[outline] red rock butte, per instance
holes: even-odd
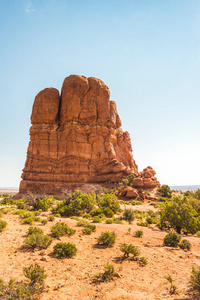
[[[46,88],[37,94],[34,101],[31,118],[30,139],[25,166],[23,170],[22,179],[20,185],[19,194],[23,195],[28,192],[32,192],[36,194],[43,194],[60,195],[66,190],[70,188],[80,188],[85,185],[92,184],[102,184],[106,182],[119,182],[129,174],[135,173],[137,179],[136,186],[145,187],[143,179],[133,158],[131,142],[128,132],[123,132],[121,128],[121,121],[117,111],[116,103],[110,100],[110,91],[103,81],[93,77],[88,78],[84,76],[72,75],[64,79],[60,97],[58,89],[52,88]],[[152,188],[157,186],[158,183],[154,177],[155,171],[149,173],[146,181]]]

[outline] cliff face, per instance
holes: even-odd
[[[27,157],[20,186],[20,193],[24,194],[28,192],[54,194],[60,194],[69,187],[74,186],[78,187],[85,183],[103,183],[109,181],[114,182],[118,182],[131,173],[138,175],[138,169],[132,155],[132,148],[130,138],[128,132],[123,132],[121,128],[121,121],[117,112],[116,103],[109,100],[110,94],[108,87],[100,80],[92,77],[88,78],[76,75],[72,75],[64,79],[60,97],[58,90],[51,88],[47,88],[38,93],[35,99],[31,117],[30,140],[27,152]]]

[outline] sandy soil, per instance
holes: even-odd
[[[77,230],[74,236],[68,237],[61,237],[60,241],[73,243],[77,246],[78,250],[76,257],[71,259],[59,259],[52,254],[54,245],[59,241],[55,239],[48,249],[44,250],[28,251],[22,248],[26,237],[29,225],[21,225],[19,216],[10,214],[6,214],[1,218],[9,223],[6,228],[0,235],[0,277],[7,281],[12,278],[19,280],[24,280],[23,271],[24,267],[36,262],[42,266],[44,266],[48,276],[46,280],[48,291],[42,294],[42,299],[47,300],[55,299],[60,300],[67,299],[80,300],[84,299],[121,300],[145,300],[180,299],[184,300],[189,299],[198,299],[198,297],[193,298],[188,294],[189,286],[188,282],[190,278],[192,266],[200,267],[200,238],[193,236],[185,237],[192,243],[192,250],[187,252],[178,248],[163,247],[163,238],[166,233],[156,228],[148,228],[142,227],[144,234],[143,238],[138,238],[134,237],[134,230],[141,229],[138,225],[97,224],[97,231],[91,235],[87,236],[82,234],[82,228],[76,226],[76,221],[71,219],[59,218],[52,222],[48,222],[47,225],[41,225],[41,222],[35,224],[43,229],[46,234],[50,234],[50,229],[52,225],[61,220]],[[141,252],[140,256],[145,256],[148,260],[148,265],[142,268],[137,261],[130,260],[118,261],[122,254],[119,248],[122,243],[131,243],[139,247]],[[110,282],[105,282],[96,284],[92,282],[93,275],[103,271],[104,265],[108,262],[113,264],[120,277]],[[96,245],[96,241],[101,232],[106,230],[115,231],[117,235],[116,244],[111,249]],[[174,280],[174,284],[178,287],[179,295],[170,295],[169,292],[170,283],[163,277],[170,274]],[[152,206],[138,206],[142,210],[152,208]],[[128,235],[128,230],[131,226],[131,231]]]

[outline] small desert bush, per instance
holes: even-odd
[[[148,262],[147,258],[143,257],[140,257],[139,262],[141,266],[145,266],[149,263]]]
[[[29,279],[32,286],[36,284],[44,285],[44,281],[47,276],[43,267],[41,267],[37,264],[33,265],[32,263],[29,267],[25,267],[24,269],[24,273],[25,277]]]
[[[93,223],[100,223],[104,220],[102,219],[106,219],[105,216],[103,218],[99,217],[103,215],[98,215],[100,216],[94,216],[93,219]]]
[[[192,234],[193,234],[197,233],[200,229],[200,216],[197,210],[198,210],[197,207],[192,205],[187,197],[182,198],[177,196],[176,196],[172,199],[168,199],[165,203],[160,206],[159,215],[160,213],[160,228],[172,228],[179,234],[182,232],[186,232]]]
[[[10,198],[5,198],[0,204],[3,205],[16,205],[18,209],[22,209],[26,208],[26,206],[23,198],[18,200],[14,200]]]
[[[37,210],[39,211],[34,211],[34,214],[36,217],[40,215],[41,213],[41,211]]]
[[[132,222],[134,219],[134,211],[131,209],[125,209],[123,213],[123,219],[129,222],[129,223],[133,223]]]
[[[191,248],[191,244],[188,240],[184,239],[182,241],[181,239],[180,245],[179,243],[180,248],[185,249],[189,251]]]
[[[70,258],[76,255],[77,251],[77,249],[75,245],[70,243],[64,243],[60,242],[62,243],[57,243],[54,247],[54,253],[55,253],[61,258],[69,257]]]
[[[120,246],[120,250],[124,253],[124,258],[129,257],[129,254],[132,254],[134,259],[138,256],[139,256],[140,252],[138,248],[131,244],[127,245],[129,244],[124,243]]]
[[[77,226],[83,226],[84,227],[88,225],[89,224],[91,223],[86,219],[85,218],[83,219],[84,218],[79,218],[79,220],[77,222]]]
[[[106,224],[112,224],[113,222],[113,220],[111,219],[106,219]]]
[[[24,218],[22,221],[23,224],[27,224],[31,225],[35,222],[35,218],[32,216],[30,217]]]
[[[87,213],[89,213],[95,208],[96,204],[96,194],[84,194],[80,191],[77,190],[77,191],[67,197],[67,199],[58,203],[57,206],[52,208],[52,212],[55,214],[58,213],[62,216],[69,216],[67,217],[74,216],[81,216]]]
[[[31,225],[35,222],[36,222],[40,221],[40,217],[36,216],[35,213],[34,213],[27,211],[21,209],[21,210],[16,211],[15,214],[19,215],[21,219],[21,221],[23,224],[27,224]]]
[[[37,227],[31,227],[33,226],[29,227],[28,231],[28,235],[35,234],[43,234],[43,233],[42,229],[41,229]]]
[[[136,237],[142,237],[143,235],[143,231],[141,230],[136,230],[135,233],[134,233]]]
[[[118,218],[114,217],[112,219],[113,223],[118,224],[123,224],[123,221]]]
[[[55,220],[55,216],[52,215],[48,217],[49,222],[50,221],[54,221]]]
[[[162,197],[169,198],[171,198],[172,194],[172,192],[169,186],[167,185],[163,185],[159,188],[158,189],[159,194],[160,193]]]
[[[144,227],[149,227],[149,223],[145,221],[141,221],[136,223],[138,224],[136,225]]]
[[[16,201],[10,198],[5,198],[2,202],[1,200],[1,204],[4,205],[14,205]]]
[[[190,284],[193,290],[199,292],[200,295],[200,269],[198,269],[198,270],[193,267],[192,268],[192,273],[190,279]]]
[[[120,213],[122,211],[119,203],[115,194],[111,193],[110,194],[106,194],[100,195],[102,196],[97,195],[97,203],[100,208],[108,208],[111,210],[108,210],[108,214],[107,216],[110,217],[109,214],[111,211],[115,214]],[[105,214],[106,215],[106,212],[102,212]]]
[[[181,236],[178,234],[174,232],[170,231],[164,238],[164,246],[166,246],[177,247],[181,239]]]
[[[108,207],[100,207],[102,208],[97,208],[92,211],[91,214],[92,217],[97,216],[99,216],[103,214],[105,216],[109,218],[112,218],[114,216],[114,212]]]
[[[57,238],[59,238],[64,235],[70,235],[68,236],[75,234],[76,230],[75,230],[71,228],[66,224],[63,222],[61,223],[60,222],[56,223],[53,227],[52,225],[51,231],[53,236]]]
[[[51,202],[49,198],[46,197],[42,199],[38,199],[38,201],[37,201],[35,209],[37,210],[48,211],[49,208],[51,204]]]
[[[26,238],[25,242],[27,246],[34,250],[34,249],[38,248],[39,249],[46,249],[52,242],[52,238],[51,238],[47,235],[42,234],[38,233],[33,233]]]
[[[85,228],[81,231],[85,234],[90,235],[91,233],[96,231],[96,226],[91,224],[86,225]]]
[[[136,205],[143,205],[143,202],[142,201],[132,200],[131,203],[133,206]]]
[[[98,273],[100,274],[95,275],[94,280],[94,282],[103,281],[110,281],[114,279],[114,277],[119,276],[116,272],[113,265],[112,265],[108,263],[104,266],[104,272],[102,273]]]
[[[6,226],[7,226],[7,222],[2,220],[0,220],[0,231],[1,233]]]
[[[84,213],[83,218],[90,219],[91,219],[91,215],[89,214],[85,214]]]
[[[12,279],[9,281],[8,285],[5,285],[3,280],[0,279],[0,299],[5,300],[17,300],[15,299],[23,300],[27,300],[40,299],[40,295],[44,290],[44,281],[47,276],[44,269],[37,264],[33,265],[33,264],[28,267],[25,267],[23,270],[25,277],[31,281],[27,283],[20,282],[16,282]]]
[[[97,240],[97,244],[100,244],[105,245],[110,247],[113,246],[116,240],[116,236],[115,232],[114,232],[104,231],[106,232],[102,232],[100,236],[99,236]]]
[[[148,216],[146,219],[146,222],[149,224],[153,224],[153,220],[152,217]]]
[[[176,286],[173,284],[173,280],[171,276],[172,275],[167,275],[169,276],[165,276],[165,279],[167,279],[171,285],[170,288],[170,294],[178,294],[179,293]]]
[[[42,219],[41,222],[44,226],[45,225],[48,223],[48,220],[46,219]]]

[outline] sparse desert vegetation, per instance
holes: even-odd
[[[22,270],[33,262],[45,269],[47,276],[46,280],[47,288],[41,285],[37,295],[44,299],[51,299],[58,297],[69,299],[76,299],[81,291],[85,299],[101,298],[110,299],[110,292],[115,294],[115,285],[120,290],[120,294],[123,299],[132,299],[126,294],[133,289],[137,299],[144,299],[147,295],[151,295],[149,299],[162,299],[165,293],[172,299],[183,299],[187,297],[198,297],[199,291],[200,245],[199,240],[199,201],[197,194],[191,193],[160,199],[155,203],[155,207],[147,203],[132,205],[131,200],[121,203],[119,199],[108,192],[100,195],[92,194],[86,195],[78,191],[66,200],[57,200],[52,197],[39,200],[40,208],[38,209],[36,197],[34,206],[28,205],[25,199],[11,201],[7,199],[1,202],[0,234],[2,265],[0,270],[1,286],[1,298],[5,300],[9,292],[14,295],[12,299],[20,299],[17,294],[19,289],[24,293],[33,293],[29,290],[30,284],[24,282],[22,276]],[[190,226],[186,227],[183,221],[180,234],[170,216],[171,209],[176,205],[177,212],[174,218],[185,218],[185,214],[190,211]],[[92,282],[100,285],[100,290],[96,290]],[[95,217],[101,218],[101,222],[93,223]],[[73,203],[79,203],[78,209],[74,210]],[[163,274],[174,274],[170,277],[163,277]],[[145,279],[145,291],[141,288]],[[40,221],[48,220],[45,226]],[[5,274],[9,268],[9,276]],[[109,291],[105,288],[109,284]],[[77,290],[73,288],[76,284]],[[63,263],[67,260],[67,265]],[[88,293],[84,287],[87,287]]]

